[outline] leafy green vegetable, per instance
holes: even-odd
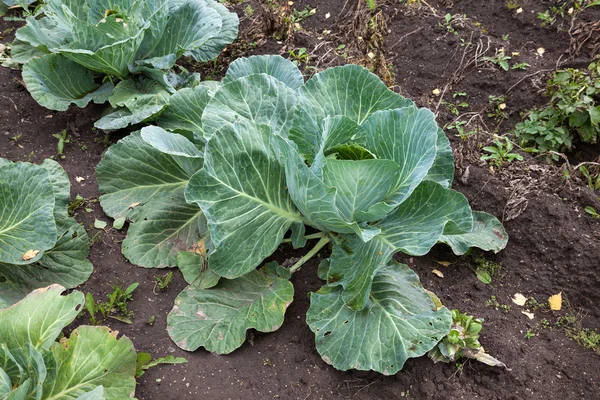
[[[303,85],[298,86],[299,71],[294,71],[287,62],[275,56],[259,56],[236,61],[221,83],[180,90],[173,98],[156,127],[146,127],[110,148],[97,170],[102,193],[101,205],[113,218],[126,216],[132,221],[128,237],[136,238],[150,257],[134,256],[126,244],[123,252],[135,263],[149,267],[179,266],[190,286],[180,294],[168,319],[168,332],[179,346],[189,351],[201,347],[220,353],[229,353],[243,344],[248,329],[270,332],[280,327],[287,305],[292,301],[293,287],[288,278],[310,259],[332,243],[332,255],[321,264],[318,275],[328,283],[312,296],[307,321],[317,337],[317,348],[324,360],[341,369],[372,369],[388,375],[400,370],[407,359],[425,354],[450,332],[451,312],[435,303],[409,268],[392,262],[393,254],[425,255],[436,243],[445,242],[459,255],[474,246],[497,252],[505,247],[508,238],[500,222],[489,214],[472,211],[463,195],[449,188],[455,172],[449,143],[429,110],[417,108],[412,102],[389,90],[375,75],[358,66],[337,67],[317,74]],[[290,268],[263,263],[285,240],[298,249],[314,238],[320,241]],[[318,233],[305,234],[307,227]]]
[[[49,159],[40,165],[19,162],[13,163],[5,159],[0,159],[0,208],[7,211],[0,214],[0,307],[6,307],[18,301],[32,290],[56,283],[72,289],[89,279],[93,268],[87,258],[89,251],[89,241],[86,231],[75,219],[68,217],[67,207],[70,195],[70,186],[68,177],[60,165]]]
[[[131,341],[125,337],[117,339],[116,334],[106,327],[82,326],[72,332],[70,338],[55,341],[63,329],[76,318],[84,301],[84,295],[77,291],[61,297],[64,287],[53,285],[46,288],[35,290],[21,301],[9,308],[0,309],[0,381],[0,393],[4,392],[8,399],[26,398],[59,399],[120,399],[133,397],[135,389],[136,353]]]
[[[34,15],[26,18],[27,24],[17,31],[11,55],[14,60],[23,64],[23,78],[34,99],[43,106],[55,110],[66,110],[72,103],[83,108],[91,101],[98,103],[110,102],[114,110],[97,122],[97,127],[108,130],[118,129],[158,116],[168,104],[169,98],[177,89],[196,86],[199,81],[199,74],[187,74],[187,78],[176,78],[169,72],[181,56],[189,56],[199,61],[207,61],[216,57],[238,35],[238,16],[215,0],[148,0],[144,1],[116,0],[107,2],[102,0],[50,0],[41,4]]]

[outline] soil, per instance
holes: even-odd
[[[374,53],[373,61],[383,59],[397,91],[438,112],[441,125],[455,118],[431,91],[436,88],[444,92],[446,100],[452,101],[452,92],[467,92],[469,107],[462,112],[481,112],[481,132],[463,141],[448,129],[457,161],[457,177],[454,187],[466,195],[474,209],[486,211],[503,219],[510,238],[507,248],[498,254],[479,254],[458,258],[439,245],[428,256],[417,258],[397,257],[416,270],[426,288],[435,292],[446,306],[486,319],[480,340],[487,352],[506,363],[508,370],[490,367],[474,361],[436,365],[427,358],[411,359],[396,376],[383,376],[374,372],[337,371],[323,361],[314,348],[314,337],[304,321],[309,304],[307,294],[322,285],[316,276],[317,258],[308,263],[292,279],[296,292],[282,328],[271,334],[250,332],[247,342],[230,356],[217,356],[202,350],[189,354],[177,348],[166,333],[166,317],[178,293],[186,286],[181,274],[174,269],[174,281],[165,292],[154,292],[155,277],[168,271],[134,267],[121,256],[120,245],[126,231],[101,231],[93,228],[94,219],[108,220],[99,207],[95,168],[107,147],[121,137],[91,129],[103,106],[54,113],[39,106],[22,86],[19,71],[0,68],[0,158],[36,162],[56,155],[57,140],[51,135],[67,128],[71,141],[65,147],[65,159],[56,158],[70,175],[72,198],[81,194],[93,212],[77,209],[76,216],[93,238],[90,259],[96,268],[90,280],[79,289],[101,299],[117,284],[140,283],[130,307],[136,315],[131,326],[109,319],[106,324],[128,336],[139,351],[147,351],[156,357],[170,355],[188,358],[188,364],[152,368],[140,379],[136,395],[139,399],[237,399],[260,398],[299,399],[396,399],[404,397],[422,399],[597,399],[600,392],[600,355],[567,338],[565,327],[556,325],[562,316],[573,315],[585,328],[600,329],[600,280],[598,272],[600,223],[584,212],[585,205],[600,209],[598,195],[573,179],[563,183],[560,170],[532,159],[496,170],[478,161],[480,146],[492,140],[489,132],[508,133],[520,118],[520,113],[547,100],[542,96],[546,70],[567,66],[584,67],[591,59],[591,49],[584,47],[580,54],[569,54],[570,38],[566,31],[541,27],[536,15],[551,5],[549,1],[520,0],[523,13],[508,10],[504,1],[440,0],[419,7],[380,1],[382,37],[363,37]],[[302,29],[273,37],[278,28],[270,8],[255,1],[235,2],[235,9],[242,18],[241,39],[220,57],[224,64],[241,55],[296,51],[304,46],[311,55],[308,65],[318,68],[371,59],[352,28],[361,23],[354,0],[299,0],[292,6],[299,10],[309,5],[318,10],[314,15],[300,22]],[[465,65],[478,43],[485,45],[490,44],[489,56],[502,46],[508,55],[518,51],[513,61],[530,63],[528,70],[505,72],[485,63]],[[561,292],[566,303],[560,312],[516,306],[510,299],[517,292],[545,304],[549,296]],[[479,281],[474,272],[478,256],[502,265],[489,286]],[[489,110],[488,95],[506,95],[507,117],[497,122],[485,115]],[[579,144],[570,161],[598,159],[598,147]],[[444,14],[467,15],[452,34],[444,25]],[[19,22],[0,22],[5,42],[10,41]],[[300,254],[285,246],[272,257],[281,262]],[[600,12],[592,8],[581,15],[583,21],[600,20]],[[204,75],[221,76],[224,70],[198,66]],[[520,312],[527,309],[535,314],[532,320]],[[430,272],[437,268],[444,273],[443,279]],[[473,43],[466,53],[461,40]],[[546,49],[542,57],[536,49]],[[493,297],[499,305],[489,305]]]

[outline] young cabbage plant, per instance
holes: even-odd
[[[133,398],[136,385],[136,352],[131,341],[125,337],[117,338],[117,333],[106,327],[81,326],[74,330],[69,337],[56,341],[64,328],[75,320],[84,302],[83,294],[76,291],[64,296],[60,295],[65,289],[57,284],[34,291],[18,303],[6,309],[0,309],[0,399],[51,399],[104,400]]]
[[[96,123],[97,128],[110,130],[122,128],[157,116],[166,106],[171,93],[188,83],[189,79],[181,79],[169,72],[182,55],[190,56],[198,61],[207,61],[214,58],[236,38],[238,30],[237,15],[215,0],[48,0],[39,7],[35,16],[26,17],[27,24],[18,30],[11,51],[12,60],[23,63],[23,79],[33,98],[45,108],[64,111],[72,104],[84,108],[90,101],[101,103],[108,101],[115,109]],[[191,82],[199,80],[197,74],[193,74]]]
[[[59,284],[67,288],[73,288],[85,282],[92,273],[93,267],[87,258],[89,251],[89,238],[84,228],[73,218],[68,216],[68,204],[70,196],[70,185],[68,176],[59,164],[52,160],[46,160],[40,165],[21,162],[14,163],[6,159],[0,158],[0,233],[0,308],[6,307],[19,301],[32,290],[54,284]]]
[[[456,254],[464,254],[471,246],[497,252],[506,246],[508,237],[500,222],[488,213],[472,212],[465,197],[449,187],[454,175],[453,159],[448,139],[437,125],[433,114],[388,89],[378,77],[355,64],[332,68],[317,74],[304,84],[301,74],[293,64],[277,56],[260,56],[234,61],[222,83],[210,83],[176,93],[155,127],[147,127],[119,142],[109,150],[97,170],[105,213],[115,218],[127,217],[132,223],[122,251],[133,263],[147,267],[179,266],[190,285],[179,295],[168,318],[168,332],[179,347],[191,351],[201,347],[220,354],[229,353],[244,344],[248,328],[268,333],[279,328],[295,291],[289,277],[311,258],[331,247],[331,254],[319,265],[318,274],[327,284],[311,295],[307,321],[316,336],[317,349],[325,361],[342,370],[357,369],[393,374],[400,370],[408,358],[424,355],[449,333],[452,321],[450,310],[437,307],[412,269],[391,259],[398,252],[416,256],[425,254],[437,243],[447,243]],[[263,262],[285,241],[299,248],[314,239],[318,242],[292,267]]]

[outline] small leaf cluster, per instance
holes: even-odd
[[[551,97],[549,102],[544,108],[531,110],[526,120],[516,125],[515,134],[522,141],[523,145],[529,145],[542,152],[552,151],[557,152],[571,150],[576,139],[586,143],[596,143],[600,134],[600,58],[588,66],[587,70],[571,69],[561,70],[555,73],[548,82],[548,93]],[[553,159],[559,159],[554,154]]]

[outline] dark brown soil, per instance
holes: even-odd
[[[395,399],[405,397],[421,399],[597,399],[600,392],[600,356],[568,339],[563,328],[555,325],[562,315],[576,315],[583,326],[600,330],[600,280],[598,272],[600,224],[582,210],[589,205],[600,211],[599,195],[573,182],[565,185],[551,177],[553,170],[528,161],[494,173],[478,161],[478,143],[485,143],[490,137],[482,135],[466,142],[451,135],[461,175],[454,186],[468,197],[474,209],[487,211],[501,218],[511,209],[506,205],[514,196],[514,179],[537,183],[524,193],[529,205],[517,218],[504,222],[511,239],[506,249],[497,255],[485,254],[485,259],[502,264],[502,270],[489,286],[480,282],[474,274],[476,256],[456,258],[445,247],[437,246],[429,256],[418,258],[399,257],[418,272],[425,287],[437,293],[445,305],[486,319],[480,342],[489,352],[507,364],[510,370],[489,367],[471,360],[460,364],[434,364],[427,358],[409,360],[401,373],[388,377],[366,372],[339,372],[323,362],[314,348],[314,337],[304,321],[308,305],[307,293],[322,285],[316,275],[317,259],[307,264],[292,279],[297,293],[281,330],[271,334],[251,333],[247,344],[229,356],[217,356],[201,350],[190,354],[179,350],[166,334],[166,315],[185,284],[178,270],[167,291],[154,293],[155,276],[167,271],[138,268],[128,263],[120,253],[120,243],[126,233],[93,229],[94,218],[108,220],[95,200],[99,194],[94,170],[107,146],[119,138],[92,130],[92,122],[103,109],[97,106],[60,113],[41,109],[19,82],[21,72],[0,68],[0,157],[37,162],[56,154],[57,140],[50,135],[67,128],[72,142],[66,145],[65,158],[58,160],[68,173],[72,184],[72,198],[78,194],[88,199],[91,214],[80,208],[75,215],[94,239],[90,258],[96,270],[81,290],[102,299],[114,284],[139,282],[131,307],[136,314],[132,326],[108,319],[107,324],[131,338],[139,351],[149,351],[155,356],[173,355],[187,357],[188,364],[152,368],[140,380],[136,396],[141,399],[238,399],[261,398],[298,399]],[[507,94],[506,104],[513,115],[499,125],[485,116],[484,123],[504,134],[518,121],[520,112],[545,102],[538,89],[543,88],[543,73],[527,78],[535,72],[554,68],[561,57],[568,60],[569,35],[554,28],[542,29],[534,16],[551,2],[519,1],[525,12],[517,15],[507,9],[504,1],[455,0],[453,8],[445,8],[431,0],[432,9],[407,7],[391,1],[381,5],[387,26],[384,53],[393,68],[399,90],[422,105],[435,109],[440,98],[432,95],[432,89],[445,87],[459,66],[462,55],[461,39],[491,41],[491,56],[495,47],[521,53],[516,59],[531,64],[527,71],[502,72],[485,64],[462,71],[444,98],[451,100],[451,92],[468,92],[469,111],[479,111],[488,107],[488,96]],[[362,57],[343,38],[348,32],[336,29],[351,19],[347,14],[357,2],[341,0],[300,0],[292,6],[302,10],[307,4],[317,8],[317,14],[300,22],[305,31],[295,33],[292,41],[274,39],[256,27],[266,18],[259,2],[243,2],[235,6],[241,17],[249,3],[257,13],[242,20],[244,37],[223,59],[251,53],[276,53],[305,47],[314,54],[310,63],[319,67],[357,61]],[[517,292],[545,303],[550,295],[561,292],[568,302],[560,313],[537,308],[531,320],[510,299]],[[470,21],[454,35],[440,24],[445,13],[466,14]],[[574,66],[583,66],[591,59],[588,51],[567,61]],[[273,256],[281,262],[298,254],[285,247]],[[588,159],[598,158],[598,147],[579,146]],[[11,41],[9,29],[19,24],[0,22],[0,31]],[[494,296],[499,304],[512,306],[509,311],[485,305]],[[444,124],[454,117],[440,106],[439,120]],[[445,273],[442,279],[431,273],[435,267]],[[535,55],[538,47],[547,49],[542,58]],[[346,43],[349,54],[335,48]],[[598,11],[585,17],[599,19]],[[503,34],[510,34],[509,42],[502,41]],[[440,266],[441,261],[453,262],[450,266]],[[332,32],[322,37],[324,28]]]

